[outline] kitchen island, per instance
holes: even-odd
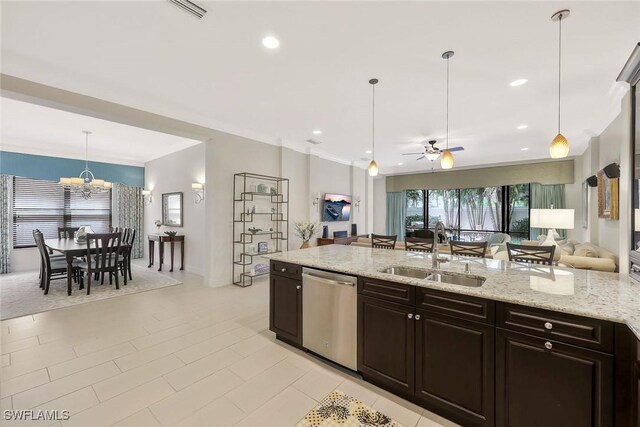
[[[638,341],[640,337],[640,285],[631,282],[626,275],[544,266],[526,265],[487,259],[451,257],[437,269],[450,277],[476,280],[480,286],[468,286],[421,278],[433,272],[430,254],[336,245],[332,245],[271,255],[270,300],[270,327],[279,339],[303,349],[302,273],[305,267],[357,277],[357,370],[364,379],[460,424],[472,426],[638,426]],[[391,271],[388,267],[404,267]]]

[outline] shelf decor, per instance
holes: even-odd
[[[285,178],[243,172],[234,175],[233,228],[233,284],[243,287],[252,285],[255,278],[269,274],[269,264],[262,256],[277,253],[288,250],[289,181]]]
[[[319,233],[321,225],[316,222],[295,222],[294,225],[295,229],[295,233],[303,242],[300,249],[304,249],[309,247],[309,242],[312,237]]]

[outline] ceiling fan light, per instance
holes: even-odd
[[[569,152],[569,143],[567,139],[560,133],[553,139],[553,140],[550,146],[550,154],[551,158],[563,158],[568,156]]]
[[[374,177],[378,175],[379,171],[378,166],[375,160],[371,160],[371,161],[368,168],[368,172],[369,176]]]
[[[441,153],[439,152],[429,152],[425,154],[425,156],[428,160],[432,162],[436,160],[440,157]]]
[[[441,161],[441,167],[444,169],[452,169],[454,165],[454,157],[450,151],[449,150],[445,150],[442,154]]]

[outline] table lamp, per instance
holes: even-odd
[[[546,240],[540,246],[549,246],[553,245],[557,246],[557,242],[555,241],[556,229],[574,229],[574,209],[530,209],[530,223],[532,228],[547,228],[548,232]]]

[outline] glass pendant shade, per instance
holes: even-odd
[[[428,160],[432,162],[438,159],[439,158],[441,153],[439,152],[432,152],[430,153],[426,153],[425,156]]]
[[[452,154],[449,150],[445,150],[442,154],[441,161],[441,167],[444,169],[452,169],[454,165],[454,158]]]
[[[368,170],[368,174],[373,177],[377,176],[379,171],[378,168],[377,164],[375,160],[372,160],[369,165]]]
[[[567,139],[560,133],[553,139],[553,140],[550,146],[550,154],[551,158],[563,158],[568,156],[569,152],[569,143]]]

